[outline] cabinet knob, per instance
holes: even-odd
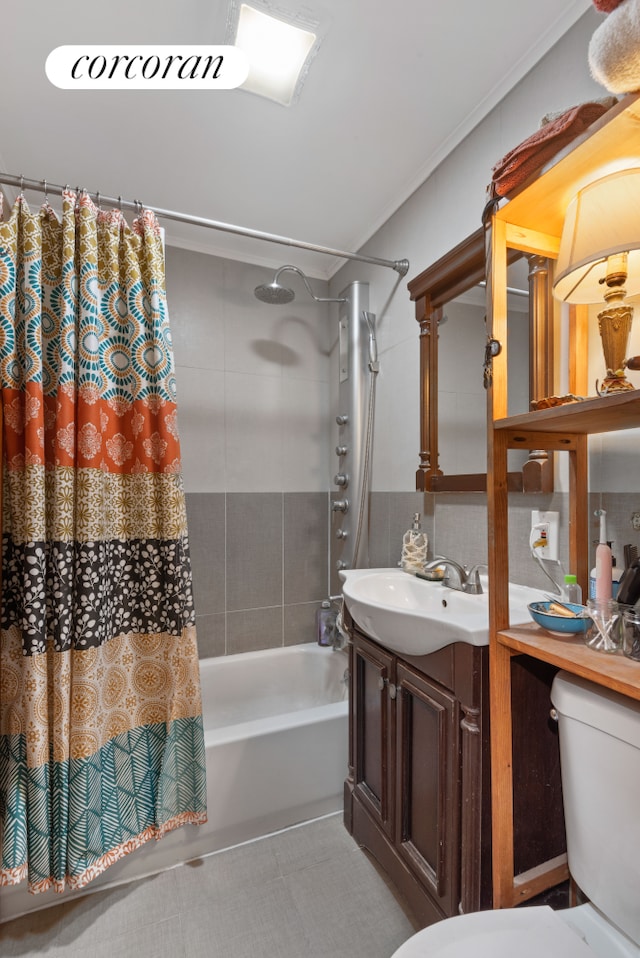
[[[381,693],[384,689],[386,684],[388,687],[389,695],[391,699],[395,699],[397,694],[397,689],[396,685],[392,683],[386,678],[380,676],[378,679],[378,689]]]

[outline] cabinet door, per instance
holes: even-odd
[[[390,692],[394,690],[393,656],[357,635],[353,636],[353,713],[355,717],[354,766],[354,792],[361,803],[389,836],[393,839],[394,816],[393,763],[393,703]]]
[[[460,737],[459,707],[454,695],[399,661],[396,670],[397,689],[396,716],[397,785],[396,844],[402,857],[447,916],[457,915],[460,892]]]

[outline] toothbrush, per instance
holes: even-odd
[[[597,601],[606,601],[612,599],[612,555],[611,550],[607,542],[606,531],[606,511],[602,509],[597,509],[594,514],[600,518],[600,531],[599,542],[596,549],[595,563],[596,575],[596,590],[595,597]]]

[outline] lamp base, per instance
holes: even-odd
[[[614,301],[598,314],[598,321],[606,367],[606,376],[600,389],[596,381],[596,391],[599,396],[630,390],[634,388],[624,374],[626,350],[632,323],[633,311],[629,305]],[[624,295],[624,290],[619,290],[609,296],[619,296]]]
[[[614,373],[608,370],[606,378],[602,382],[601,388],[596,380],[596,392],[598,396],[604,396],[623,391],[634,390],[635,387],[629,382],[622,372]]]

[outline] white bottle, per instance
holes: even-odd
[[[582,605],[582,591],[580,586],[577,582],[577,576],[570,574],[566,574],[564,578],[565,583],[564,590],[564,596],[568,602],[575,604]]]
[[[400,565],[403,570],[412,573],[423,571],[427,560],[427,556],[428,538],[426,532],[422,531],[420,521],[420,513],[415,513],[412,526],[403,536],[403,541]]]

